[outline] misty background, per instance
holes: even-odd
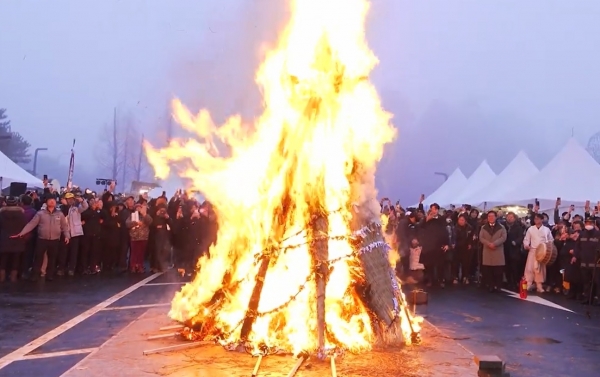
[[[73,138],[77,140],[74,182],[83,187],[95,187],[95,178],[112,178],[112,153],[118,151],[120,168],[116,180],[153,179],[148,165],[137,171],[142,135],[158,146],[165,144],[169,131],[169,100],[176,95],[192,109],[209,108],[217,122],[236,112],[250,118],[260,110],[260,96],[252,78],[266,48],[273,45],[288,16],[284,0],[226,0],[216,1],[180,0],[167,2],[135,0],[56,0],[48,3],[31,0],[2,0],[0,8],[0,108],[4,108],[12,129],[30,143],[29,153],[36,148],[49,148],[39,155],[37,175],[47,174],[65,183]],[[376,178],[381,194],[410,205],[421,193],[430,194],[444,179],[433,172],[451,173],[458,165],[468,177],[484,158],[498,174],[522,148],[539,168],[543,167],[572,135],[583,145],[599,130],[600,56],[596,48],[600,43],[600,2],[593,0],[566,1],[540,0],[520,1],[440,0],[423,2],[411,0],[373,0],[367,27],[367,39],[381,62],[372,75],[386,109],[392,113],[400,137],[388,147]],[[111,144],[114,119],[118,130],[118,146]],[[32,160],[21,164],[31,170]]]

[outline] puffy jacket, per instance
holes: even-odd
[[[84,234],[82,225],[81,214],[89,208],[87,201],[83,200],[79,206],[69,206],[67,212],[66,216],[68,221],[70,236],[72,237],[81,236]]]
[[[66,239],[70,238],[68,223],[63,213],[58,208],[51,212],[46,209],[39,210],[31,221],[26,225],[19,234],[21,237],[29,233],[38,227],[38,238],[46,240],[59,240],[62,233]]]

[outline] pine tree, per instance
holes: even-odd
[[[10,122],[6,115],[6,109],[0,108],[0,151],[16,163],[29,163],[31,160],[29,150],[31,145],[17,132],[12,131]]]

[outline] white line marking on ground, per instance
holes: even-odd
[[[136,323],[144,314],[142,315],[128,324],[115,335],[110,338],[99,347],[92,352],[85,356],[85,357],[62,374],[61,377],[66,376],[72,371],[77,370],[82,370],[87,368],[80,365],[98,353],[99,351],[110,343],[114,341],[119,335],[123,333]]]
[[[166,282],[162,283],[150,283],[143,286],[156,286],[173,285],[184,285],[190,283],[188,282]]]
[[[169,306],[172,304],[170,303],[160,303],[156,304],[146,304],[140,305],[124,306],[120,306],[108,307],[101,310],[103,311],[126,310],[132,309],[145,308],[150,308],[164,306]]]
[[[0,358],[0,370],[1,370],[11,363],[21,359],[26,355],[80,323],[95,314],[112,304],[118,300],[134,291],[140,287],[162,275],[162,272],[154,274],[100,303],[54,329],[34,340],[22,347]]]
[[[530,302],[546,306],[565,311],[572,313],[576,313],[571,310],[554,303],[548,300],[546,300],[538,296],[532,296],[528,295],[528,297],[524,299],[521,299],[519,294],[510,290],[502,289],[503,292],[507,293],[511,297]]]
[[[83,354],[90,353],[98,349],[97,348],[91,348],[71,350],[56,352],[45,353],[37,354],[32,354],[23,356],[20,360],[30,360],[46,358],[58,357],[63,356]]]

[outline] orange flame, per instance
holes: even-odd
[[[304,229],[317,208],[326,213],[331,237],[350,235],[351,202],[367,203],[379,213],[373,176],[377,162],[381,159],[384,145],[395,138],[395,130],[390,123],[391,115],[383,110],[377,92],[367,78],[378,61],[366,44],[364,25],[369,3],[365,0],[292,0],[291,18],[275,49],[269,52],[257,73],[256,80],[264,95],[264,112],[255,121],[251,133],[238,116],[231,116],[222,126],[216,127],[207,109],[194,115],[178,100],[173,100],[173,115],[183,128],[196,134],[198,140],[174,141],[165,149],[156,149],[146,143],[147,156],[158,177],[167,178],[174,163],[181,168],[178,173],[192,182],[192,189],[201,191],[218,211],[219,225],[218,243],[210,250],[211,259],[203,258],[197,263],[201,272],[174,297],[170,314],[173,319],[210,324],[226,335],[224,342],[239,340],[240,322],[245,317],[259,267],[254,258],[266,248],[301,245],[279,253],[269,267],[249,342],[281,347],[297,354],[302,350],[316,349],[316,291],[312,262]],[[333,237],[328,242],[329,260],[337,260],[328,280],[326,291],[327,344],[358,351],[371,348],[373,331],[367,310],[351,288],[362,276],[356,257],[343,258],[354,251],[347,238]],[[367,179],[357,183],[349,178],[357,165],[366,173]],[[280,223],[275,215],[282,207],[282,202],[291,203],[286,218]],[[218,301],[212,299],[219,290],[224,294]],[[283,226],[278,239],[273,230]]]

